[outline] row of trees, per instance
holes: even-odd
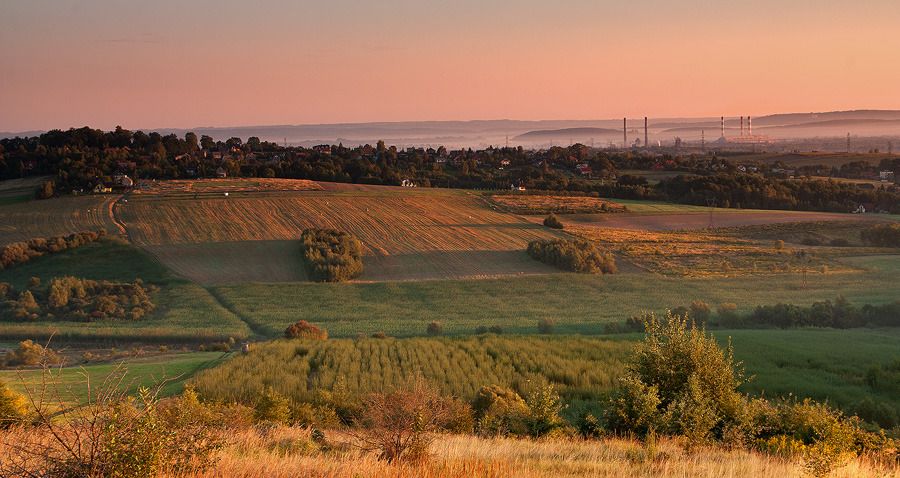
[[[66,236],[60,236],[48,238],[34,238],[27,241],[10,243],[0,248],[0,270],[27,262],[33,258],[78,247],[98,240],[106,235],[106,230],[73,233]]]

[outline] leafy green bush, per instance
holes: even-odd
[[[289,399],[275,392],[271,387],[266,387],[262,393],[254,406],[254,421],[261,423],[284,424],[289,424],[291,420],[291,405]]]
[[[551,213],[548,217],[544,219],[543,224],[544,226],[555,229],[563,229],[564,227],[563,223],[561,222],[555,214]]]
[[[608,274],[617,272],[614,255],[600,252],[593,243],[582,240],[567,240],[557,239],[555,240],[538,240],[530,242],[527,249],[528,254],[535,259],[567,271],[598,274],[604,273]]]
[[[519,394],[510,389],[496,385],[481,387],[472,402],[472,408],[475,416],[476,430],[479,435],[488,436],[523,435],[528,434],[528,426],[525,421],[529,413],[529,407]]]
[[[742,373],[733,358],[731,347],[721,349],[715,339],[684,316],[669,314],[661,322],[651,313],[645,317],[646,336],[633,361],[628,367],[620,387],[609,408],[608,421],[613,429],[643,435],[653,430],[685,436],[695,445],[713,438],[721,438],[721,429],[743,421],[744,399],[736,390],[742,382]]]
[[[329,229],[306,229],[302,233],[300,238],[303,258],[308,275],[313,281],[326,282],[338,282],[352,280],[363,273],[362,246],[358,239],[347,233]]]

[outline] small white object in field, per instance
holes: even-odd
[[[225,197],[228,197],[229,195],[228,191],[227,193],[226,191],[224,194]]]

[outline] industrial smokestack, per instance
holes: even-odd
[[[748,123],[749,135],[752,136],[752,120],[750,116],[748,116],[747,119],[748,119]]]
[[[646,117],[645,116],[644,121],[645,139],[644,144],[645,148],[649,149],[648,134],[648,118]]]
[[[721,119],[721,137],[724,138],[725,136],[725,123],[724,116],[722,116]]]
[[[627,117],[623,119],[623,149],[627,149],[628,145],[627,134]]]
[[[740,136],[743,137],[744,127],[744,118],[742,115],[740,118]]]

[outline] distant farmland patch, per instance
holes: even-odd
[[[0,246],[11,242],[24,241],[37,237],[63,236],[75,232],[103,229],[111,233],[118,233],[119,229],[112,219],[110,209],[119,196],[107,195],[94,196],[64,197],[37,201],[29,201],[0,205]]]
[[[477,196],[457,191],[407,191],[396,188],[338,191],[316,191],[245,195],[237,197],[211,196],[173,198],[162,195],[134,197],[117,211],[133,241],[149,250],[181,274],[205,283],[231,283],[263,279],[272,281],[301,279],[296,271],[286,271],[286,267],[296,268],[295,253],[280,241],[297,241],[302,230],[309,228],[327,228],[349,232],[362,241],[365,264],[384,262],[391,263],[397,279],[503,275],[534,272],[534,267],[521,268],[522,260],[507,264],[483,263],[494,252],[522,251],[530,240],[562,237],[557,233],[515,216],[492,210]],[[361,280],[392,280],[392,274],[367,268]],[[245,268],[239,264],[249,264],[253,256],[255,267]],[[247,257],[241,257],[244,244],[249,252]],[[423,274],[422,270],[433,270],[435,275]],[[502,259],[505,254],[494,254],[494,259]],[[414,270],[405,267],[419,264]],[[393,262],[394,255],[403,257]],[[466,254],[474,251],[470,259]]]
[[[240,178],[238,179],[208,179],[186,180],[140,181],[134,191],[135,195],[148,194],[163,194],[171,196],[186,194],[234,193],[249,192],[296,191],[321,190],[322,188],[318,183],[309,180],[297,179],[251,178]]]
[[[626,208],[622,205],[608,200],[587,196],[572,196],[517,194],[494,194],[489,199],[502,208],[516,214],[542,214],[557,213],[561,214],[623,212]]]

